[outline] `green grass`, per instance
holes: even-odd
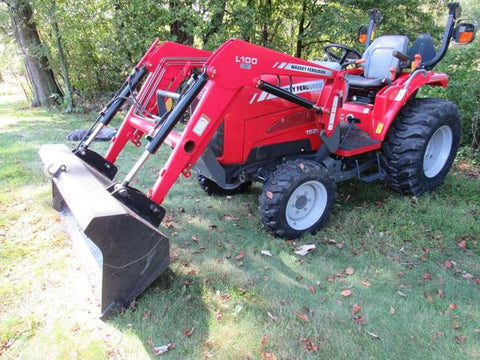
[[[339,185],[337,205],[331,219],[322,231],[295,242],[276,239],[267,233],[260,223],[256,209],[261,187],[257,184],[246,194],[233,197],[207,197],[193,179],[180,178],[163,203],[172,224],[160,228],[171,241],[172,265],[139,299],[134,307],[106,322],[97,319],[98,304],[94,299],[80,259],[75,254],[56,212],[50,206],[50,188],[37,153],[42,143],[63,142],[71,129],[88,127],[91,117],[68,115],[29,109],[14,96],[4,96],[0,103],[0,296],[0,357],[7,359],[128,359],[156,358],[151,348],[172,343],[175,347],[160,357],[167,359],[261,359],[273,354],[278,359],[480,359],[480,183],[478,166],[467,158],[458,163],[441,188],[418,199],[400,196],[379,183],[346,182]],[[163,152],[145,166],[136,185],[144,190],[151,186],[168,153]],[[121,175],[127,171],[141,149],[130,148],[120,159]],[[304,258],[292,253],[298,245],[314,243],[317,248]],[[261,250],[270,250],[272,257],[261,256]],[[466,240],[466,250],[457,247],[461,240]],[[106,144],[95,144],[95,149],[105,150]],[[343,290],[351,290],[351,296],[342,296]],[[235,256],[245,250],[245,256],[239,260]],[[313,352],[309,340],[319,350]],[[447,259],[453,266],[445,268]]]

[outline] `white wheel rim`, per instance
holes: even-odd
[[[286,209],[286,219],[289,226],[295,230],[304,230],[309,228],[317,222],[321,217],[326,209],[328,198],[326,187],[319,181],[308,181],[299,186],[291,195],[288,201]]]
[[[433,178],[441,172],[445,165],[449,157],[452,148],[453,138],[453,134],[451,129],[448,125],[444,125],[437,129],[429,141],[426,148],[423,161],[423,170],[426,177]]]

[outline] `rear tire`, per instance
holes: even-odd
[[[308,160],[296,160],[284,163],[278,166],[268,179],[259,198],[259,209],[263,224],[276,236],[292,239],[301,237],[305,233],[309,232],[313,233],[319,230],[327,221],[334,206],[336,187],[335,183],[328,173],[327,169],[318,163]]]
[[[249,181],[244,183],[239,183],[236,187],[229,189],[225,189],[219,186],[218,184],[202,175],[197,175],[197,179],[200,186],[208,195],[213,195],[226,196],[244,193],[249,189],[252,184],[253,183]]]
[[[461,135],[461,123],[459,109],[452,102],[431,98],[412,100],[404,106],[395,119],[382,146],[383,155],[382,162],[386,175],[387,181],[390,187],[401,193],[417,196],[425,192],[431,191],[442,184],[452,165],[458,149]]]

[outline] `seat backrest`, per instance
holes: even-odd
[[[413,44],[408,50],[407,55],[411,58],[409,59],[413,61],[416,54],[420,54],[421,56],[422,62],[426,62],[432,60],[436,55],[436,50],[434,46],[432,38],[430,34],[420,34]]]
[[[374,78],[381,79],[390,77],[390,69],[392,68],[396,69],[397,75],[400,71],[400,60],[393,56],[393,51],[397,50],[401,52],[406,53],[408,45],[408,37],[401,35],[389,35],[387,36],[383,36],[376,38],[366,50],[362,57],[367,61],[363,64],[364,70],[364,76],[368,78]]]

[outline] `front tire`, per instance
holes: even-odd
[[[425,192],[431,191],[442,184],[453,163],[459,146],[461,135],[461,123],[459,110],[452,102],[431,98],[411,100],[399,113],[393,123],[382,146],[383,155],[382,160],[383,167],[386,173],[387,181],[390,187],[401,193],[418,196]]]
[[[318,163],[308,160],[296,160],[284,163],[278,166],[268,179],[259,198],[259,209],[263,224],[276,236],[292,239],[297,238],[308,232],[313,233],[317,231],[326,223],[335,204],[336,185],[328,173],[327,169]]]

